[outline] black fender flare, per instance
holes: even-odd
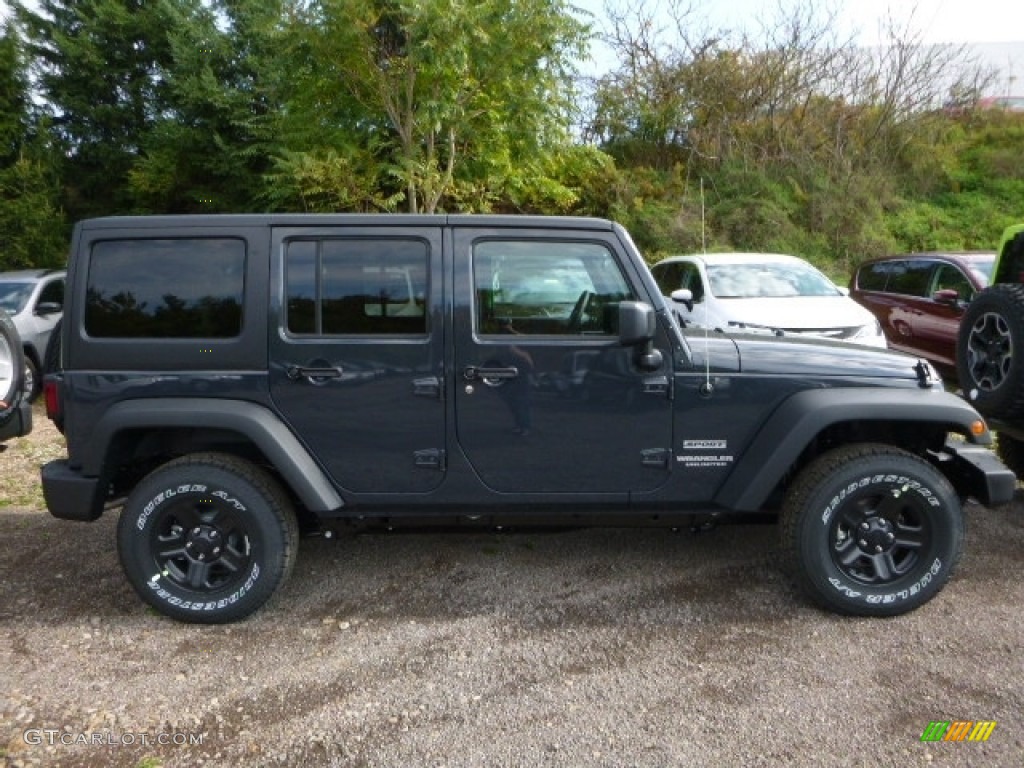
[[[104,448],[88,455],[82,465],[82,475],[98,477],[103,473],[106,451],[118,433],[125,430],[152,428],[215,428],[237,432],[252,441],[266,457],[308,510],[315,513],[324,513],[344,507],[344,502],[325,473],[285,423],[267,407],[246,401],[197,398],[150,398],[123,401],[112,406],[95,425],[92,442]]]
[[[940,390],[881,388],[866,388],[839,388],[806,390],[790,396],[770,416],[751,442],[716,494],[715,503],[726,509],[754,512],[760,510],[780,480],[816,436],[832,425],[854,421],[899,422],[940,426],[947,431],[959,433],[976,445],[991,445],[992,437],[988,429],[976,436],[971,426],[983,419],[974,408],[957,396]]]

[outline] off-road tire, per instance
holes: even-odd
[[[941,590],[956,567],[963,548],[964,522],[960,501],[950,482],[926,460],[896,447],[878,444],[860,444],[838,448],[822,456],[805,468],[787,494],[782,509],[782,547],[788,565],[803,592],[819,605],[839,613],[866,616],[891,616],[906,613],[925,604]]]
[[[7,313],[0,309],[0,426],[6,424],[15,413],[23,396],[24,356],[20,340],[14,325]]]
[[[298,540],[298,528],[293,506],[276,479],[249,462],[226,454],[209,453],[186,456],[163,465],[146,476],[129,495],[118,522],[118,551],[126,576],[140,597],[160,612],[178,620],[195,623],[224,623],[242,619],[261,607],[286,580],[295,562]]]
[[[960,325],[957,342],[956,357],[958,380],[965,397],[983,415],[1009,419],[1024,415],[1024,284],[998,284],[981,291],[968,306]]]
[[[42,390],[42,382],[40,372],[38,367],[29,355],[24,355],[24,388],[25,398],[30,402],[34,402]]]

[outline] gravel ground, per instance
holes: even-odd
[[[967,552],[950,586],[924,609],[897,619],[848,619],[820,612],[803,601],[777,569],[772,526],[729,526],[695,536],[656,530],[444,534],[367,534],[334,541],[303,539],[293,577],[272,602],[245,623],[222,627],[186,626],[161,617],[142,605],[121,575],[115,551],[116,512],[91,525],[57,521],[40,508],[16,501],[38,490],[23,488],[0,498],[0,765],[15,766],[467,766],[1019,766],[1024,764],[1024,649],[1020,568],[1024,541],[1021,501],[1000,511],[970,506]],[[998,724],[986,743],[921,743],[925,726],[939,720],[995,720]],[[54,434],[38,411],[37,431],[0,454],[0,474],[7,476],[28,459],[53,453]]]

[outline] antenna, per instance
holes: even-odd
[[[706,297],[708,287],[705,285],[705,293],[704,306],[705,312],[704,335],[704,341],[705,381],[701,393],[706,396],[710,396],[714,389],[711,382],[710,375],[709,334],[709,302]],[[703,175],[700,179],[701,227],[702,253],[706,254],[705,200]]]
[[[701,229],[702,253],[706,253],[706,242],[705,219],[705,202],[703,177],[701,175],[700,180],[700,192],[701,214]]]

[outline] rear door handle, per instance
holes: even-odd
[[[315,367],[289,366],[286,370],[286,374],[289,379],[295,381],[305,378],[314,383],[322,380],[341,378],[343,371],[341,367]]]

